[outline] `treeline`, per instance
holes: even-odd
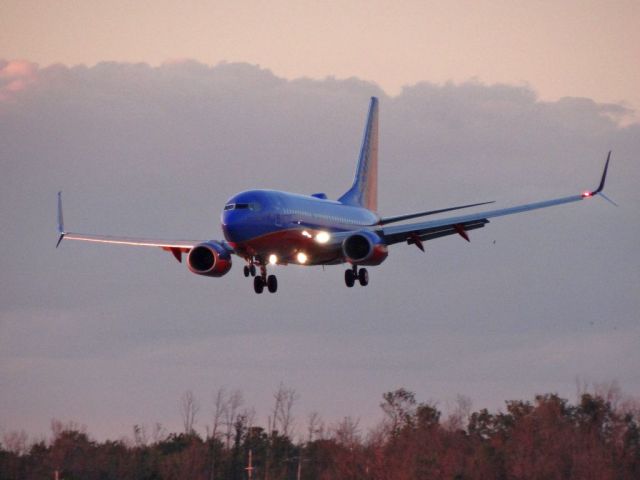
[[[327,428],[317,414],[309,415],[304,432],[294,433],[292,412],[297,396],[293,390],[281,387],[275,395],[275,404],[265,428],[254,424],[254,411],[242,408],[242,396],[237,392],[230,394],[220,391],[215,398],[211,421],[203,435],[193,429],[200,407],[194,396],[188,391],[179,403],[185,431],[167,434],[159,424],[150,430],[135,426],[132,440],[95,442],[79,425],[52,422],[52,439],[28,443],[25,433],[5,433],[0,451],[0,479],[62,479],[105,480],[146,479],[259,480],[366,479],[378,480],[438,479],[640,479],[640,433],[637,403],[622,402],[616,394],[582,393],[574,405],[555,394],[537,395],[534,401],[507,401],[505,410],[493,413],[485,409],[471,412],[470,402],[462,396],[445,419],[434,404],[418,402],[412,392],[402,389],[384,394],[381,406],[384,417],[379,425],[364,435],[355,419],[348,418]]]

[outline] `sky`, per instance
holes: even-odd
[[[565,96],[583,96],[604,102],[624,103],[637,110],[640,106],[640,28],[640,5],[636,0],[496,1],[311,1],[192,1],[187,3],[173,0],[143,1],[62,1],[4,0],[0,6],[0,51],[5,58],[23,58],[45,65],[55,63],[92,65],[101,61],[147,62],[155,66],[171,60],[190,58],[212,65],[222,62],[246,62],[264,67],[285,78],[356,77],[375,82],[391,95],[398,94],[404,86],[427,80],[436,82],[476,80],[532,86],[542,99],[555,100]]]
[[[263,425],[280,382],[300,393],[295,413],[302,429],[307,414],[318,410],[329,424],[347,415],[360,418],[363,429],[379,420],[381,393],[403,386],[445,410],[459,393],[472,398],[474,408],[500,408],[505,400],[554,391],[574,399],[577,379],[593,383],[617,381],[628,395],[640,396],[639,310],[640,272],[637,177],[640,146],[638,2],[504,2],[193,2],[187,9],[176,2],[61,2],[5,2],[0,5],[0,239],[5,247],[0,253],[0,432],[23,428],[32,435],[46,435],[51,418],[78,421],[99,439],[130,435],[133,424],[164,423],[170,431],[180,429],[179,398],[190,388],[203,406],[196,426],[203,433],[217,388],[240,389]],[[219,213],[227,198],[244,189],[263,187],[338,197],[351,183],[368,104],[371,95],[380,96],[380,212],[388,215],[490,200],[504,206],[577,193],[597,184],[607,150],[614,150],[606,192],[621,206],[616,208],[601,199],[500,219],[471,234],[472,243],[451,237],[427,243],[425,255],[414,247],[394,245],[386,262],[371,269],[368,288],[346,289],[342,268],[278,267],[279,293],[256,296],[236,260],[230,274],[220,279],[197,277],[163,251],[65,242],[55,250],[55,202],[57,190],[64,190],[66,227],[74,231],[173,238],[220,239]]]

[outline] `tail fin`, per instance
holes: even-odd
[[[371,100],[362,144],[354,181],[352,187],[338,199],[341,203],[349,205],[361,206],[373,211],[377,211],[378,155],[378,99],[372,96]]]

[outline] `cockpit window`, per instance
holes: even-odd
[[[232,203],[225,205],[224,209],[225,211],[232,210],[251,209],[249,210],[257,211],[261,210],[261,206],[260,204],[256,202],[251,202],[253,203]]]

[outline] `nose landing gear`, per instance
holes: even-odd
[[[256,276],[256,269],[255,265],[252,260],[249,265],[245,265],[243,269],[244,276],[247,277],[251,276],[254,277]]]
[[[366,286],[369,282],[369,278],[368,271],[364,268],[358,269],[357,265],[353,265],[352,268],[345,271],[345,282],[346,286],[350,288],[354,286],[357,279],[361,286]]]

